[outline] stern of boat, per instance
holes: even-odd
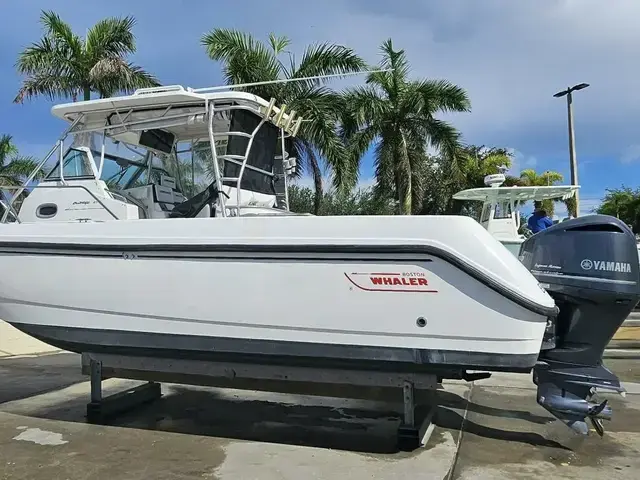
[[[533,373],[534,383],[538,386],[537,399],[539,404],[579,434],[589,433],[588,419],[600,435],[604,433],[602,420],[610,419],[613,413],[606,400],[596,401],[598,391],[607,391],[625,394],[619,379],[601,363],[604,350],[619,328],[640,300],[640,272],[635,236],[624,223],[613,217],[602,215],[593,215],[563,222],[535,235],[523,243],[520,258],[552,297],[559,309],[559,315],[548,324],[543,346]]]

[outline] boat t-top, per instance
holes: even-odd
[[[24,184],[31,192],[23,202],[18,215],[13,206],[24,189],[17,190],[4,212],[3,222],[13,218],[21,222],[90,220],[95,221],[166,218],[221,217],[263,214],[276,215],[288,212],[287,177],[296,167],[296,159],[288,154],[292,147],[292,140],[304,120],[293,111],[286,113],[286,106],[276,106],[275,98],[269,102],[249,93],[230,91],[222,92],[215,88],[196,91],[179,86],[140,89],[129,96],[57,105],[52,108],[53,115],[68,122],[70,126]],[[44,169],[47,175],[35,186],[32,181]]]
[[[521,223],[520,208],[528,201],[559,200],[565,200],[571,198],[581,187],[577,185],[527,186],[502,186],[506,179],[504,173],[486,175],[484,182],[486,187],[468,189],[460,191],[453,196],[454,199],[464,201],[478,201],[483,202],[479,223],[497,239],[513,254],[517,256],[523,242],[530,236],[532,232],[521,233]]]
[[[467,191],[461,198],[486,201],[484,225],[467,216],[299,216],[288,211],[287,177],[295,166],[294,154],[306,121],[285,105],[227,87],[196,89],[172,86],[139,90],[130,95],[53,106],[52,113],[69,124],[68,129],[20,189],[5,202],[0,234],[0,311],[0,317],[26,333],[57,347],[78,353],[144,359],[133,371],[138,372],[164,358],[172,364],[192,361],[189,371],[212,372],[215,368],[201,367],[201,362],[235,362],[217,370],[232,377],[252,367],[270,370],[278,381],[296,377],[282,374],[280,369],[303,368],[317,373],[298,375],[299,380],[339,378],[350,385],[355,378],[394,377],[412,385],[417,375],[430,375],[437,378],[478,379],[472,371],[533,373],[540,404],[576,431],[587,434],[587,418],[602,432],[601,420],[612,416],[606,402],[594,402],[595,388],[623,392],[619,379],[601,364],[603,349],[640,298],[640,272],[634,235],[616,218],[596,215],[562,222],[522,242],[519,261],[496,238],[499,224],[515,238],[519,223],[514,209],[521,200],[570,194],[575,188],[491,188],[482,196]],[[497,206],[509,205],[499,216]]]

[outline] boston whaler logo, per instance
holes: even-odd
[[[618,262],[598,260],[583,259],[580,264],[581,268],[588,271],[592,270],[614,272],[627,273],[631,273],[631,264],[624,262]]]
[[[438,293],[429,283],[424,272],[412,272],[358,272],[344,273],[345,276],[353,286],[361,290],[375,292],[403,292],[407,293],[411,292]]]

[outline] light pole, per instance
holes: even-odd
[[[571,185],[578,185],[577,163],[576,161],[575,140],[575,136],[573,122],[572,97],[572,92],[589,87],[589,84],[585,83],[580,83],[568,88],[553,95],[554,97],[559,98],[566,96],[567,100],[568,123],[569,139],[570,167],[571,171]],[[577,217],[579,213],[579,196],[578,191],[575,192],[576,212]]]

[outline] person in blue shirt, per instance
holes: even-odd
[[[534,234],[539,232],[553,225],[553,221],[548,216],[546,212],[542,207],[542,202],[538,201],[534,201],[534,212],[529,218],[527,222],[528,227]]]

